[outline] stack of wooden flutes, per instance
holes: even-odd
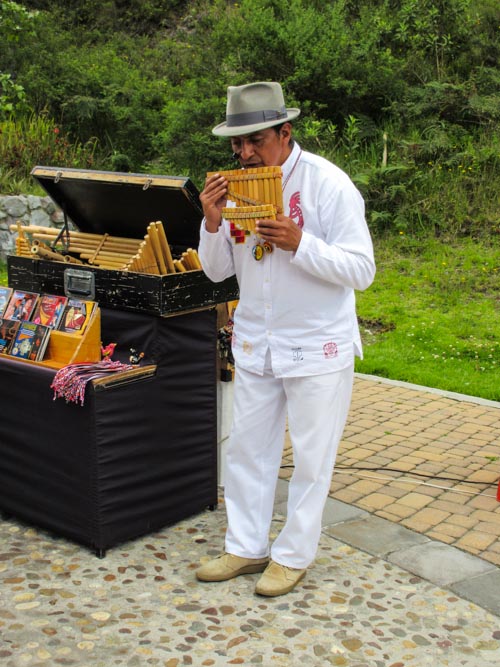
[[[24,226],[19,223],[10,226],[11,231],[17,232],[16,251],[17,256],[35,257],[74,264],[89,265],[105,269],[119,270],[150,274],[162,275],[171,273],[202,270],[201,264],[196,250],[189,248],[177,257],[173,256],[161,221],[149,223],[144,239],[135,239],[87,233],[70,230],[61,234],[58,229],[39,226]]]

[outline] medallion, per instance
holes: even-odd
[[[255,260],[257,261],[261,261],[264,255],[264,250],[262,245],[258,244],[256,244],[252,249],[252,253]]]

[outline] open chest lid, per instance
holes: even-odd
[[[187,246],[197,245],[200,225],[203,215],[197,189],[188,177],[138,174],[37,166],[30,173],[81,232],[101,234],[131,238],[141,238],[146,234],[148,223],[162,221],[169,243]]]

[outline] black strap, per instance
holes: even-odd
[[[51,249],[55,251],[55,249],[58,243],[61,242],[63,247],[63,254],[69,252],[70,236],[69,224],[67,215],[65,207],[63,210],[64,221],[63,226],[61,230],[54,241],[51,245]]]

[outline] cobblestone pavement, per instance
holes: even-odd
[[[180,667],[185,666],[259,665],[365,667],[483,667],[500,664],[500,618],[452,591],[414,574],[392,560],[365,552],[329,535],[325,525],[316,561],[296,590],[286,596],[271,599],[254,595],[257,574],[218,584],[197,582],[193,573],[199,563],[221,552],[226,516],[222,504],[215,512],[206,512],[148,536],[109,550],[101,561],[84,548],[10,520],[0,522],[0,660],[3,667],[52,667],[56,665],[74,665],[79,667],[144,666]],[[283,519],[275,514],[274,531]]]
[[[351,410],[340,448],[330,494],[332,498],[348,503],[436,540],[481,557],[489,562],[500,565],[500,503],[496,498],[500,475],[500,403],[437,391],[358,374],[355,381]],[[291,466],[294,462],[289,440],[285,448],[283,464]],[[282,468],[281,477],[287,479],[292,473],[292,468]]]

